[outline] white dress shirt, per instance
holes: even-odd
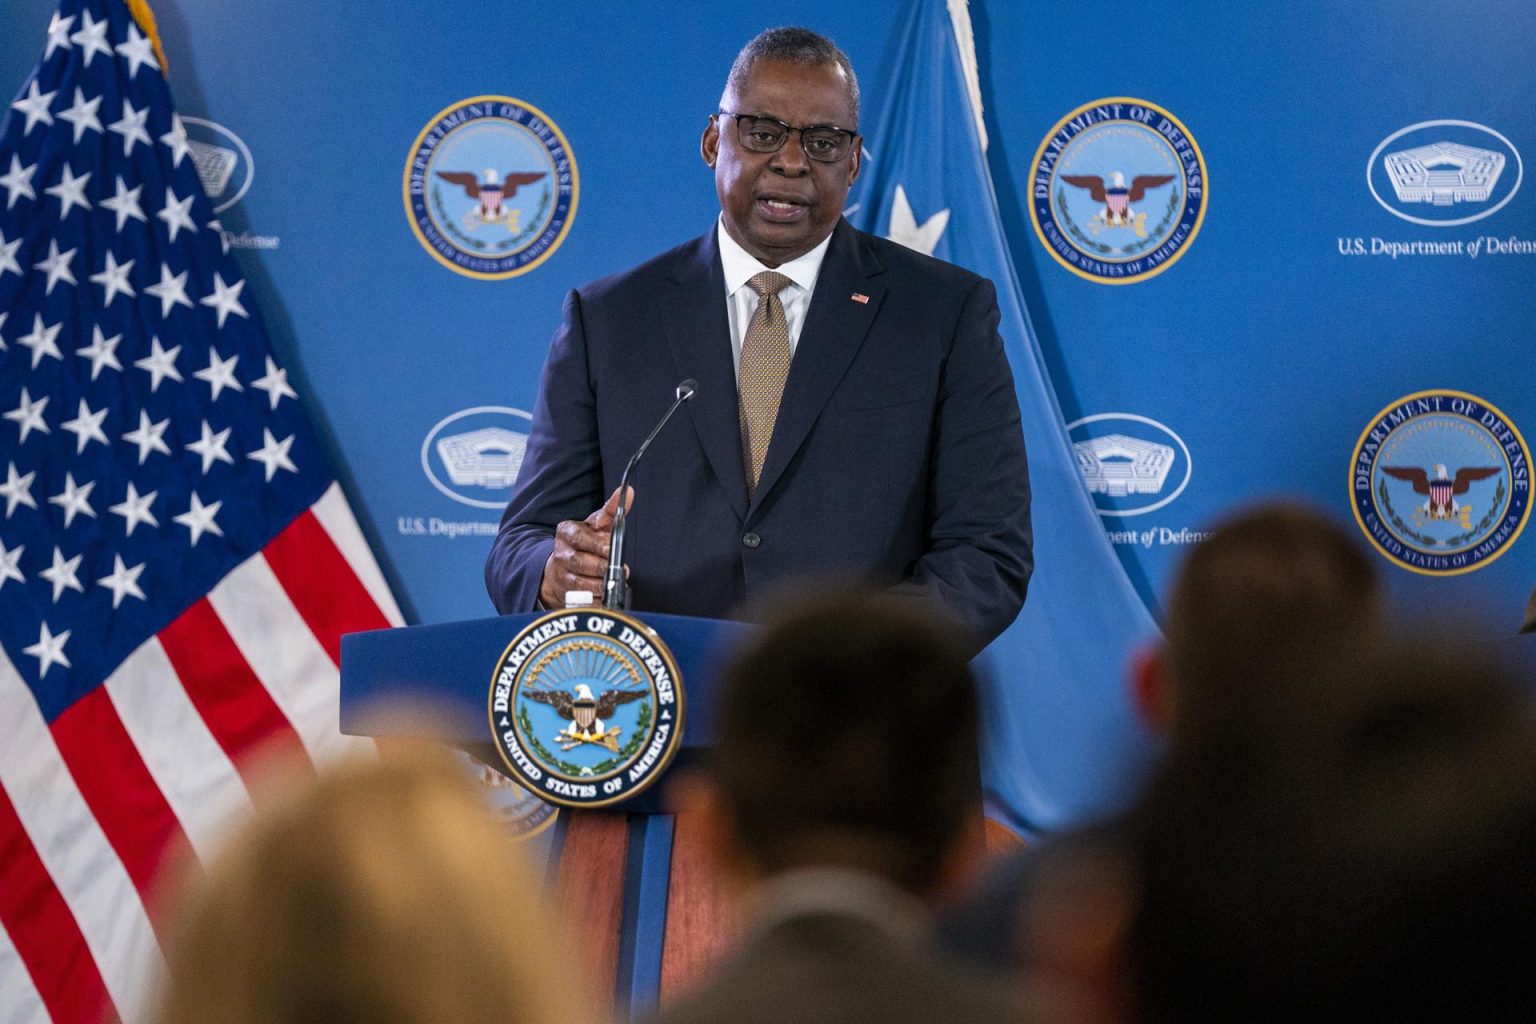
[[[739,376],[741,347],[760,298],[746,283],[759,273],[771,270],[786,276],[793,282],[778,293],[787,319],[791,357],[794,354],[819,272],[830,242],[830,236],[807,253],[775,268],[767,267],[742,248],[726,231],[722,218],[717,224],[717,238],[723,266],[732,345],[733,366]]]

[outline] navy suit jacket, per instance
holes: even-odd
[[[758,488],[748,501],[724,280],[715,231],[629,271],[571,291],[548,358],[521,472],[486,565],[487,587],[500,612],[534,611],[557,523],[587,517],[613,492],[628,460],[668,406],[680,381],[693,377],[698,391],[660,435],[630,480],[636,495],[628,521],[626,553],[634,610],[716,617],[740,616],[742,603],[801,575],[838,575],[936,597],[987,642],[1008,626],[1021,608],[1032,566],[1027,463],[1013,380],[997,330],[999,316],[993,284],[977,275],[858,231],[843,221],[835,229],[802,327]]]

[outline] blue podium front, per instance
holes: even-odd
[[[682,986],[710,963],[730,942],[732,914],[702,845],[689,835],[686,821],[669,812],[666,780],[602,810],[561,810],[549,834],[551,874],[563,915],[575,925],[585,961],[594,964],[601,983],[611,976],[615,1009],[622,1018],[652,1010],[661,995]],[[441,728],[443,739],[510,775],[496,751],[488,710],[500,658],[521,632],[547,612],[349,634],[342,639],[340,728],[343,733],[384,739],[407,730],[419,735],[422,712]],[[710,745],[716,679],[727,658],[753,628],[743,623],[656,614],[634,615],[669,648],[684,692],[682,745],[668,773],[697,764]]]

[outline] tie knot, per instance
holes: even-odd
[[[774,295],[793,282],[788,276],[772,271],[765,271],[754,276],[746,283],[760,296]]]

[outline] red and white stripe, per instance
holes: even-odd
[[[161,867],[184,859],[206,862],[228,829],[251,808],[250,755],[285,744],[297,758],[314,766],[371,749],[371,742],[338,733],[339,635],[404,622],[338,486],[333,485],[318,502],[118,667],[102,686],[84,696],[49,725],[14,664],[0,651],[0,718],[6,733],[0,752],[0,1022],[98,1022],[107,1010],[127,1024],[147,1020],[151,989],[163,964],[164,919],[155,891]]]

